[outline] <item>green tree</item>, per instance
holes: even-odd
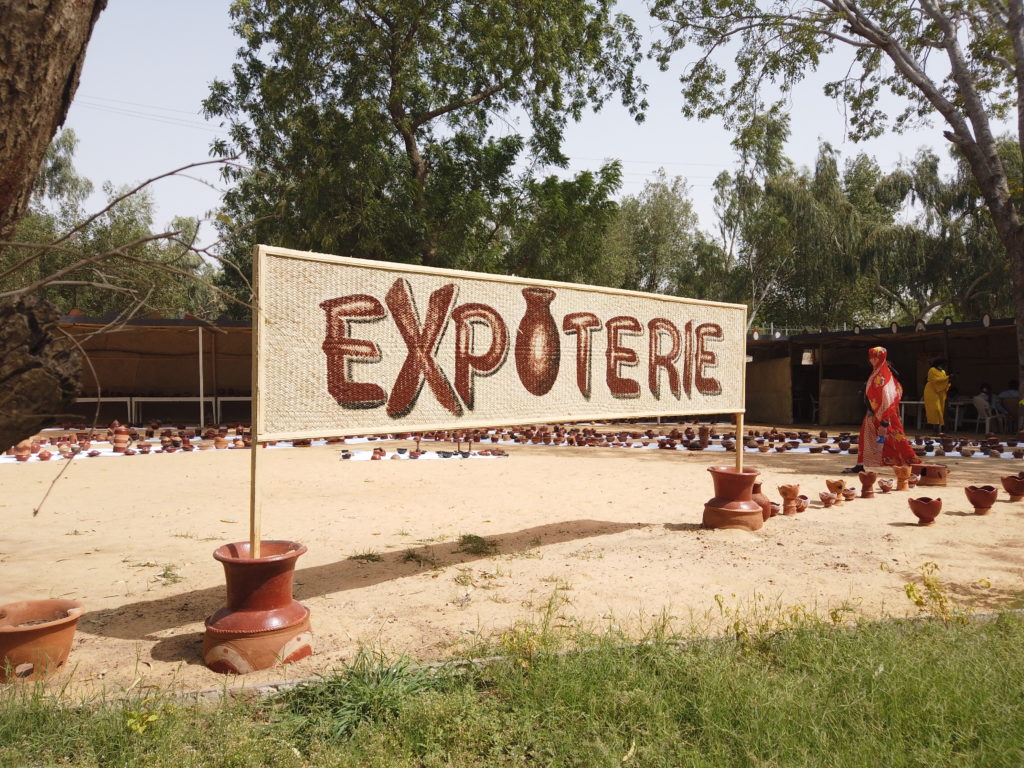
[[[646,182],[642,191],[637,196],[628,196],[621,201],[615,223],[606,239],[607,261],[616,267],[607,271],[617,287],[640,291],[719,300],[729,298],[725,282],[727,264],[724,253],[701,232],[686,181],[681,177],[670,177],[660,168],[655,178]]]
[[[1020,212],[1021,190],[1011,186],[993,122],[1016,114],[1016,144],[1024,143],[1024,1],[997,2],[925,0],[864,2],[852,0],[655,0],[651,9],[664,34],[654,48],[663,68],[669,68],[674,53],[684,49],[693,57],[681,76],[684,115],[697,117],[724,116],[730,125],[740,125],[762,111],[764,87],[773,84],[786,94],[829,55],[840,50],[850,55],[843,77],[826,85],[824,93],[844,103],[853,139],[878,136],[891,127],[898,130],[921,120],[936,119],[944,123],[944,136],[963,157],[1004,249],[1012,280],[1020,372],[1024,380],[1024,227]],[[889,94],[902,101],[903,109],[890,119],[879,100]]]
[[[27,214],[18,222],[13,244],[0,250],[0,295],[13,294],[35,284],[37,294],[63,313],[76,309],[93,316],[126,316],[143,311],[166,316],[189,313],[212,318],[220,313],[221,301],[212,284],[216,272],[192,246],[198,226],[194,219],[176,218],[167,232],[153,232],[153,201],[148,188],[132,194],[105,184],[108,205],[96,216],[86,216],[83,206],[92,189],[91,182],[78,174],[72,161],[77,139],[69,128],[58,134],[48,149],[34,187]]]
[[[225,118],[232,139],[213,145],[218,154],[243,153],[250,169],[228,173],[238,185],[226,196],[225,220],[246,234],[232,239],[228,253],[233,261],[248,266],[251,243],[257,241],[355,256],[445,266],[501,266],[512,222],[505,218],[527,200],[559,199],[561,193],[528,186],[514,170],[523,157],[540,165],[565,166],[560,140],[566,124],[617,93],[639,119],[645,106],[635,68],[642,54],[632,19],[612,13],[613,0],[491,0],[450,4],[421,0],[248,0],[232,4],[233,27],[243,42],[230,82],[215,82],[204,105],[208,116]],[[243,294],[248,288],[243,275],[226,275],[226,285]],[[528,125],[529,131],[496,135],[514,120]],[[578,191],[608,175],[606,170],[596,179],[577,178]]]

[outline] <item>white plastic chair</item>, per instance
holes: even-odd
[[[972,401],[977,412],[977,416],[975,420],[975,426],[979,431],[992,432],[991,424],[994,422],[998,425],[1001,431],[1006,431],[1006,424],[1004,416],[994,411],[991,405],[983,395],[980,394],[973,397]]]

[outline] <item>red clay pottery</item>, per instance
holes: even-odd
[[[990,485],[978,486],[971,485],[964,488],[968,500],[974,508],[975,514],[980,515],[985,515],[989,513],[998,495],[998,491],[995,487]]]
[[[928,486],[946,486],[948,469],[945,465],[937,464],[920,464],[911,465],[911,472],[919,477],[918,484],[923,487]]]
[[[796,510],[799,514],[803,512],[808,508],[809,504],[809,497],[805,495],[798,495],[796,501]]]
[[[1003,487],[1009,495],[1011,501],[1020,501],[1024,496],[1024,472],[1013,475],[1009,475],[1001,478],[1001,483]]]
[[[130,430],[118,424],[115,428],[113,426],[112,443],[114,453],[124,453],[130,442]]]
[[[67,661],[78,620],[82,613],[82,606],[78,601],[65,599],[48,599],[18,602],[0,606],[0,682],[17,679],[36,679],[45,677],[59,670]]]
[[[901,465],[893,468],[896,479],[896,491],[905,491],[909,490],[909,478],[911,474],[911,467],[906,465]]]
[[[842,506],[845,498],[843,493],[846,488],[846,484],[845,480],[839,479],[837,480],[826,480],[826,484],[829,492],[835,495],[836,498],[834,504],[836,506]]]
[[[820,492],[819,496],[825,508],[831,507],[835,504],[837,499],[836,494],[829,492]]]
[[[782,496],[783,500],[783,507],[782,509],[783,515],[790,516],[797,514],[797,497],[799,493],[799,484],[790,484],[777,487]]]
[[[763,511],[760,505],[752,499],[752,486],[759,472],[749,468],[737,473],[736,468],[722,466],[712,466],[707,469],[712,475],[715,496],[705,504],[702,524],[709,528],[722,528],[755,531],[761,528],[764,523]]]
[[[858,476],[861,483],[861,489],[860,498],[874,498],[874,485],[877,478],[877,473],[873,471],[861,471]]]
[[[894,480],[887,478],[882,478],[877,481],[878,489],[882,494],[888,493],[892,491],[894,486]]]
[[[842,491],[842,495],[845,501],[852,501],[856,499],[857,493],[855,489],[851,488],[844,488]]]
[[[15,459],[20,462],[28,461],[32,454],[31,445],[30,441],[26,440],[23,440],[16,445],[14,451]]]
[[[940,498],[919,497],[921,498],[909,498],[908,502],[911,510],[918,519],[921,526],[926,526],[933,525],[937,516],[941,512],[942,502]]]
[[[312,635],[308,609],[293,599],[292,586],[296,559],[308,550],[304,545],[290,541],[266,540],[261,542],[261,557],[250,558],[250,544],[245,542],[223,545],[214,552],[214,557],[224,565],[227,587],[227,604],[206,620],[203,648],[203,660],[211,670],[225,673],[242,674],[299,660],[313,654]]]
[[[43,449],[39,452],[37,456],[40,461],[48,461],[52,457],[52,453],[48,450]]]
[[[557,377],[560,360],[560,336],[559,329],[551,313],[550,306],[556,295],[552,289],[536,287],[526,287],[521,290],[526,303],[526,310],[518,328],[515,343],[515,355],[516,367],[520,380],[528,392],[540,397],[550,391]]]
[[[751,499],[760,505],[762,510],[763,520],[766,521],[772,516],[771,500],[762,492],[762,481],[753,482]]]

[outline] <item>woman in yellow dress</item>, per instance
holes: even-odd
[[[947,394],[950,387],[950,376],[947,371],[948,363],[944,358],[938,358],[933,361],[928,373],[923,395],[927,422],[931,425],[935,425],[936,431],[941,433],[944,423],[944,416]]]

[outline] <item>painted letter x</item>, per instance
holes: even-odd
[[[415,305],[408,282],[398,277],[386,295],[386,302],[408,349],[407,355],[388,400],[386,410],[391,418],[401,418],[408,414],[414,406],[425,380],[438,402],[456,416],[462,416],[463,410],[449,381],[439,367],[434,357],[448,323],[450,311],[455,301],[456,285],[449,284],[433,292],[430,297],[423,327],[420,328]]]

